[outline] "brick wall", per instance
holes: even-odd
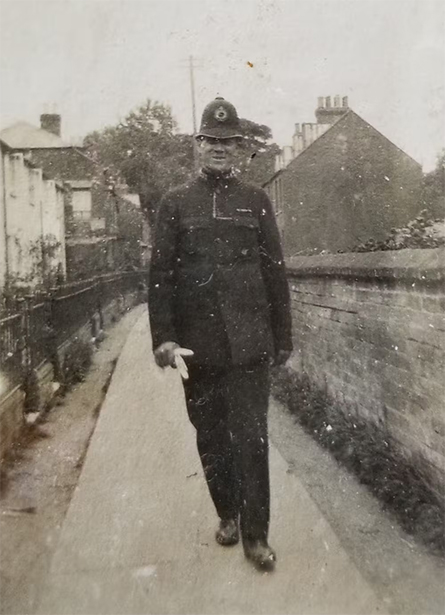
[[[445,462],[445,293],[444,289],[445,267],[445,248],[352,254],[322,255],[289,259],[288,267],[293,309],[294,351],[290,366],[299,373],[306,373],[314,384],[327,388],[328,393],[348,412],[352,411],[382,427],[382,433],[390,432],[407,456],[420,455],[424,459],[425,471],[435,484],[443,481]]]

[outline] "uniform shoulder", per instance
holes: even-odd
[[[196,179],[192,178],[194,179],[190,179],[183,183],[173,187],[164,195],[164,199],[169,200],[176,200],[177,198],[181,198],[185,196],[192,190],[196,183]]]
[[[264,212],[270,210],[271,207],[269,198],[266,192],[260,187],[252,183],[241,181],[240,183],[241,189],[241,193],[246,200],[258,211]]]
[[[240,185],[245,192],[250,196],[264,199],[269,197],[268,196],[264,189],[263,189],[257,185],[243,180],[239,180]]]

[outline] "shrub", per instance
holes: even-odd
[[[25,375],[23,382],[23,389],[25,393],[24,405],[24,409],[25,413],[37,412],[40,407],[40,399],[39,386],[37,374],[35,370],[29,369]]]
[[[79,382],[84,381],[87,373],[91,366],[93,350],[91,343],[76,337],[70,344],[64,356],[63,365],[63,377],[65,386],[71,386]]]
[[[416,218],[408,223],[405,227],[397,228],[393,228],[383,241],[377,241],[372,238],[352,248],[349,252],[367,252],[397,250],[409,248],[416,249],[434,248],[445,244],[445,235],[443,230],[444,220],[428,218],[427,210],[423,210]]]

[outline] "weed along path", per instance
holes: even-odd
[[[93,371],[70,395],[78,395],[77,411],[83,402],[88,419],[75,454],[70,448],[76,428],[73,414],[72,432],[50,420],[40,428],[51,435],[34,443],[24,456],[10,476],[10,489],[2,503],[3,536],[17,536],[5,539],[7,558],[1,562],[7,590],[2,607],[3,613],[108,615],[177,613],[194,614],[328,614],[417,613],[434,614],[444,612],[441,562],[414,544],[380,508],[376,500],[306,435],[281,405],[270,402],[272,512],[270,540],[279,555],[275,574],[258,573],[244,558],[241,546],[222,548],[214,540],[216,518],[202,474],[193,429],[187,418],[179,373],[157,368],[152,361],[146,308],[137,308],[116,326],[121,328],[109,357],[122,348],[95,426],[92,388],[101,386]],[[17,503],[22,495],[35,512],[19,513]],[[95,357],[95,362],[114,334],[110,334]],[[60,460],[72,456],[69,472]],[[65,441],[56,433],[65,431]]]

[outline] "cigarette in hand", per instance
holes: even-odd
[[[175,366],[178,370],[181,376],[184,380],[188,379],[188,371],[186,363],[182,357],[193,356],[194,352],[189,349],[179,347],[174,349],[174,362]]]

